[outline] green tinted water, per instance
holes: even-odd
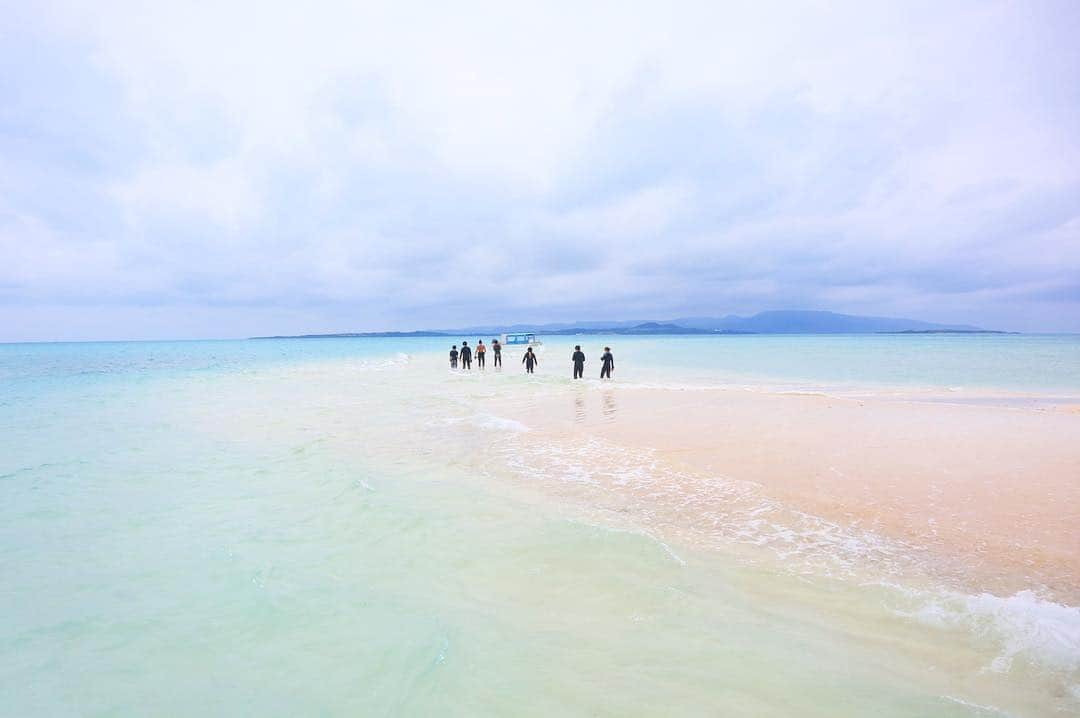
[[[467,377],[444,371],[441,342],[398,343],[350,342],[3,347],[0,450],[0,704],[8,715],[756,715],[999,715],[989,705],[1020,715],[1059,715],[1075,707],[1079,611],[1029,597],[962,597],[878,581],[826,578],[752,547],[690,546],[657,535],[636,517],[602,506],[581,486],[589,466],[536,469],[509,461],[523,428],[483,410],[490,399],[565,392],[568,382],[554,371],[531,380],[514,373]],[[643,381],[656,380],[653,339],[619,344],[620,371]]]

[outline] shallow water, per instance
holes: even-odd
[[[1063,715],[1080,708],[1080,610],[1027,591],[1010,596],[957,592],[889,564],[912,559],[892,546],[817,524],[818,542],[797,552],[776,551],[779,525],[747,521],[705,545],[626,501],[619,486],[680,487],[665,466],[612,449],[599,439],[573,446],[538,443],[526,426],[489,408],[554,395],[574,399],[561,354],[575,341],[616,346],[618,383],[744,383],[806,389],[923,388],[1073,396],[1080,394],[1080,340],[1067,337],[886,337],[554,338],[545,343],[539,376],[524,377],[509,351],[505,372],[467,376],[445,370],[444,340],[303,340],[0,346],[0,704],[9,715],[271,714],[386,715]],[[734,503],[745,487],[729,486]]]

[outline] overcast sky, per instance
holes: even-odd
[[[797,308],[909,317],[1011,330],[1080,330],[1080,2],[957,2],[535,3],[187,2],[0,2],[0,340],[221,337],[304,332],[422,328],[502,322],[697,316]]]

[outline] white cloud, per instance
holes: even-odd
[[[138,226],[142,217],[148,215],[167,217],[171,216],[196,215],[195,219],[204,219],[219,223],[235,230],[259,217],[261,200],[248,175],[236,162],[228,161],[208,166],[186,165],[161,165],[149,167],[113,187],[112,192],[122,206],[130,222]]]
[[[576,305],[602,314],[652,306],[677,313],[706,304],[713,311],[799,302],[848,310],[919,307],[911,293],[954,297],[934,318],[988,324],[1006,304],[1018,323],[1036,322],[1045,305],[1033,300],[1026,318],[1021,297],[1061,286],[1080,271],[1077,257],[1080,174],[1080,56],[1068,31],[1079,12],[1066,2],[1029,7],[1007,2],[915,3],[547,3],[535,5],[320,2],[143,3],[106,1],[17,7],[10,26],[45,49],[31,53],[12,41],[1,72],[16,98],[0,116],[0,183],[6,295],[22,302],[99,296],[114,300],[327,306],[362,304],[382,320],[412,326],[440,311],[447,321],[467,323],[479,313],[568,312]],[[529,283],[530,297],[500,296],[501,310],[490,303],[494,280]],[[48,77],[30,60],[46,56],[58,64]],[[1080,328],[1080,319],[1058,314],[1057,325]],[[964,290],[980,302],[954,299]]]
[[[647,187],[631,191],[612,200],[558,214],[548,219],[547,225],[554,231],[571,233],[581,237],[619,239],[639,237],[655,240],[675,222],[695,208],[695,189],[687,183],[680,183]]]

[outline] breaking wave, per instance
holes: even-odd
[[[854,526],[846,526],[794,509],[765,495],[757,483],[684,471],[662,462],[652,450],[628,449],[595,438],[562,440],[519,434],[501,441],[502,461],[522,480],[555,481],[576,491],[595,492],[585,503],[608,520],[624,521],[652,538],[673,536],[709,547],[755,546],[772,554],[782,569],[801,574],[867,581],[888,587],[898,606],[891,607],[894,613],[934,628],[965,631],[980,643],[989,642],[996,656],[985,669],[1008,673],[1019,660],[1056,677],[1071,700],[1080,703],[1080,608],[1052,602],[1029,590],[1003,597],[987,593],[969,594],[954,590],[914,590],[898,583],[906,577],[923,576],[931,558],[919,547]]]

